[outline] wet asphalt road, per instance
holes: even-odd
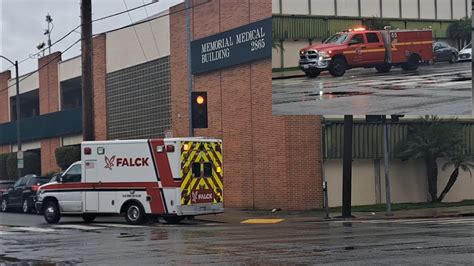
[[[416,72],[406,72],[398,68],[393,68],[390,73],[376,73],[375,69],[358,69],[348,70],[343,77],[337,78],[330,76],[326,71],[319,77],[314,79],[303,77],[273,80],[273,115],[318,115],[322,114],[333,115],[355,114],[353,115],[380,114],[437,115],[472,115],[472,74],[470,62],[453,64],[440,63],[430,66],[421,66]]]
[[[111,264],[120,265],[181,264],[336,264],[358,265],[375,264],[407,264],[426,265],[431,264],[462,265],[472,265],[474,261],[474,217],[436,219],[380,221],[358,221],[354,222],[330,221],[283,222],[278,224],[255,225],[241,224],[230,224],[199,221],[187,222],[181,225],[151,224],[144,226],[130,226],[123,223],[121,218],[102,218],[92,224],[82,223],[79,217],[62,219],[60,224],[53,226],[45,224],[41,216],[3,213],[0,216],[0,265],[4,262],[25,262],[30,264],[43,263],[59,263]]]

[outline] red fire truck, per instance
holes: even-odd
[[[300,69],[304,71],[307,76],[312,77],[317,77],[322,71],[329,70],[330,74],[337,77],[343,76],[348,69],[360,67],[368,68],[375,67],[378,72],[389,72],[392,66],[397,66],[407,71],[411,71],[416,70],[421,62],[426,61],[430,61],[434,59],[432,47],[432,29],[414,30],[393,30],[386,26],[384,30],[367,30],[363,28],[358,28],[337,33],[320,44],[311,45],[300,50],[300,58],[299,63]]]
[[[92,222],[96,216],[107,214],[122,214],[128,223],[135,224],[142,223],[147,216],[161,216],[167,221],[173,223],[179,222],[188,216],[223,213],[222,141],[217,139],[199,138],[167,138],[165,139],[101,141],[83,142],[81,146],[81,161],[72,164],[57,181],[40,186],[37,193],[36,209],[43,213],[47,223],[57,223],[62,215],[81,215],[86,222]]]

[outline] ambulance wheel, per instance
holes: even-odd
[[[320,71],[316,70],[317,71],[311,71],[305,72],[306,76],[310,78],[315,78],[319,76],[320,75]]]
[[[44,217],[46,221],[47,222],[51,224],[55,224],[59,222],[60,218],[60,214],[59,207],[57,203],[53,201],[48,201],[44,203],[44,209],[43,207],[44,213]]]
[[[163,218],[167,223],[172,224],[177,224],[184,220],[185,218],[185,216],[164,216]]]
[[[126,206],[124,214],[127,223],[134,225],[142,224],[145,219],[145,212],[143,208],[140,203],[135,202],[131,202]]]
[[[343,76],[345,74],[347,67],[346,61],[342,58],[341,57],[337,57],[331,61],[331,63],[329,67],[329,71],[332,76],[339,77]]]
[[[376,72],[382,73],[386,73],[390,71],[392,66],[391,64],[384,64],[376,66],[375,65],[375,69],[378,71]]]
[[[418,69],[419,65],[419,63],[420,59],[418,55],[412,54],[407,62],[401,65],[401,68],[406,71],[414,71]]]
[[[90,223],[94,221],[96,217],[96,214],[87,213],[83,213],[82,218],[86,223]]]

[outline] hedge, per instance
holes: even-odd
[[[24,152],[24,167],[21,172],[22,176],[28,175],[29,174],[33,174],[40,175],[40,172],[41,164],[39,155],[37,153],[29,152]],[[7,166],[6,164],[7,176],[12,180],[17,179],[17,164],[16,153],[10,153],[7,158]]]
[[[55,155],[57,164],[63,171],[67,169],[71,164],[77,161],[80,161],[80,146],[63,146],[65,147],[60,147],[55,150]]]

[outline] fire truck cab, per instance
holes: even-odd
[[[416,70],[422,61],[430,61],[434,59],[432,48],[432,30],[391,30],[388,26],[383,30],[368,30],[361,28],[340,32],[327,39],[321,44],[317,44],[306,47],[300,50],[299,54],[300,58],[299,63],[300,68],[308,77],[317,77],[322,71],[329,70],[330,74],[337,77],[343,76],[348,69],[360,67],[368,68],[375,67],[378,72],[388,72],[394,66],[398,66],[405,70]]]
[[[48,223],[57,223],[62,215],[81,215],[86,222],[92,222],[98,215],[113,214],[122,214],[129,224],[140,224],[149,216],[159,216],[172,223],[179,222],[188,216],[223,213],[222,141],[217,139],[197,138],[168,138],[166,139],[102,141],[82,142],[81,147],[81,161],[72,164],[57,181],[40,186],[37,193],[36,208],[42,213]]]

